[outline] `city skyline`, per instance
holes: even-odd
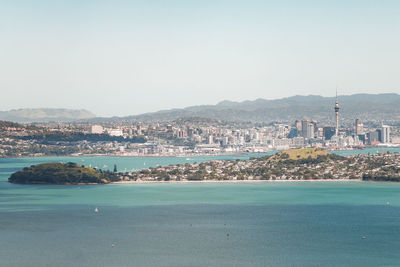
[[[109,121],[99,120],[89,121],[34,123],[34,127],[29,124],[17,124],[5,121],[1,122],[6,133],[5,146],[0,145],[0,153],[7,156],[36,155],[35,142],[42,143],[48,146],[48,140],[64,141],[51,144],[63,145],[58,148],[42,146],[44,154],[58,153],[74,155],[90,154],[94,155],[141,156],[175,156],[218,155],[222,153],[264,153],[273,150],[308,148],[323,148],[328,150],[349,149],[363,149],[376,146],[393,147],[400,147],[399,127],[386,125],[381,120],[379,125],[371,126],[369,121],[364,128],[364,122],[352,114],[348,119],[352,120],[352,124],[339,124],[339,104],[337,92],[334,100],[335,128],[327,121],[316,121],[304,116],[301,121],[297,119],[289,123],[277,122],[266,124],[260,124],[252,122],[224,122],[196,117],[165,121]],[[12,146],[8,143],[9,136],[21,138]],[[70,142],[73,146],[66,149],[62,146]],[[392,137],[392,128],[394,133]]]
[[[399,92],[397,81],[400,60],[396,49],[400,45],[399,32],[400,20],[395,12],[400,6],[397,1],[386,1],[378,5],[371,1],[292,1],[252,1],[244,3],[220,0],[196,2],[178,1],[163,2],[159,1],[112,1],[89,2],[51,1],[20,2],[3,1],[0,13],[0,32],[4,40],[0,44],[1,70],[0,87],[6,99],[0,106],[0,111],[15,108],[36,108],[40,107],[85,108],[101,116],[128,115],[196,105],[213,104],[223,100],[240,101],[259,98],[274,99],[296,95],[315,95],[332,96],[332,89],[338,86],[341,94]]]

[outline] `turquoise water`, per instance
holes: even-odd
[[[375,147],[371,147],[363,150],[345,150],[331,151],[331,152],[344,156],[348,156],[358,154],[366,154],[385,153],[389,152],[392,153],[400,153],[400,148],[391,148]]]
[[[400,183],[348,182],[283,182],[209,183],[173,183],[76,186],[22,185],[9,184],[6,180],[11,173],[26,166],[47,161],[72,161],[99,167],[106,165],[111,169],[115,163],[120,170],[170,164],[209,160],[209,157],[187,158],[138,158],[92,157],[74,158],[51,158],[0,159],[0,266],[383,266],[400,266],[400,256],[398,249],[400,242]],[[95,207],[99,207],[99,213],[94,212]],[[239,156],[244,159],[249,156]]]

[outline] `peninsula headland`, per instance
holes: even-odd
[[[9,181],[13,183],[34,184],[102,184],[117,182],[153,182],[184,181],[272,181],[341,180],[390,181],[400,181],[400,154],[390,153],[367,155],[360,155],[344,157],[316,148],[304,148],[283,151],[274,155],[246,160],[220,160],[189,164],[180,164],[144,169],[132,172],[118,172],[104,171],[72,163],[49,163],[32,166],[10,175]]]

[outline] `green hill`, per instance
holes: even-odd
[[[298,149],[293,149],[282,151],[274,155],[269,158],[270,161],[277,161],[281,162],[282,161],[286,162],[293,161],[299,161],[303,162],[308,161],[323,161],[331,159],[335,159],[344,158],[342,157],[328,152],[322,149],[316,148],[302,148]]]
[[[107,171],[104,172],[90,167],[69,162],[70,163],[47,163],[35,165],[25,168],[20,171],[13,173],[9,179],[9,182],[20,184],[89,184],[93,183],[98,184],[103,184],[120,180],[117,174]]]

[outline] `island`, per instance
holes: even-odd
[[[70,162],[66,163],[45,163],[31,166],[23,169],[12,174],[8,182],[19,184],[62,184],[66,185],[71,184],[105,184],[121,180],[118,174],[110,171],[104,171]]]

